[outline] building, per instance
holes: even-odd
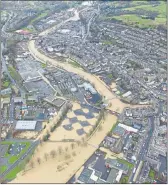
[[[128,132],[132,132],[137,133],[138,131],[139,130],[132,127],[119,123],[118,126],[128,131]]]
[[[28,121],[20,120],[18,121],[17,121],[16,125],[15,130],[26,131],[34,131],[36,127],[37,121]]]
[[[8,89],[1,90],[1,95],[7,95],[12,94],[12,89],[10,88],[6,88]]]
[[[60,108],[65,102],[66,101],[62,98],[58,98],[52,95],[49,96],[43,99],[45,100],[45,101],[53,105],[53,106],[57,106],[55,107]]]
[[[10,98],[1,98],[1,108],[2,110],[5,104],[9,104],[10,102]]]
[[[127,97],[131,95],[132,93],[129,91],[127,92],[126,93],[121,96],[123,97]]]
[[[123,173],[126,174],[128,173],[129,167],[126,165],[122,163],[117,159],[115,159],[107,158],[105,164],[107,168],[111,168],[112,169],[113,168],[118,170],[122,170]]]
[[[79,87],[83,87],[86,91],[88,91],[93,94],[97,94],[97,92],[90,83],[85,83],[87,82],[83,83],[82,85],[79,85]]]
[[[14,97],[14,103],[22,103],[23,101],[22,97]]]

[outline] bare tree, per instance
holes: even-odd
[[[65,147],[65,151],[67,152],[68,151],[68,147]]]
[[[62,165],[58,165],[57,168],[58,171],[60,171],[62,167],[60,166]]]
[[[88,133],[86,133],[86,138],[89,138],[90,134]]]
[[[41,164],[41,158],[39,156],[37,159],[37,163],[40,164]]]
[[[30,167],[33,168],[34,168],[34,162],[32,160],[30,163]]]
[[[65,159],[67,159],[71,158],[71,155],[69,154],[65,154]]]
[[[48,154],[46,152],[44,155],[45,160],[47,161],[48,157]]]
[[[81,138],[82,141],[82,145],[85,141],[85,138],[83,136],[82,139]]]
[[[74,149],[75,145],[76,144],[72,143],[71,144],[72,151]]]
[[[58,149],[59,154],[62,154],[63,151],[61,146],[59,146]]]
[[[103,128],[101,124],[98,128],[98,131],[102,131]]]
[[[50,155],[53,157],[51,158],[55,158],[56,154],[56,151],[54,150],[53,149],[50,153]]]
[[[78,140],[77,143],[78,146],[81,145],[81,141]]]
[[[43,142],[40,138],[40,146],[44,145],[43,144]]]
[[[76,152],[75,151],[71,154],[74,156],[76,156]]]

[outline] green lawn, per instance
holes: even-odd
[[[118,159],[118,162],[126,165],[130,168],[128,169],[131,169],[135,166],[131,163],[130,163],[127,161],[123,159],[119,159],[118,157],[117,161]]]
[[[13,169],[5,176],[4,180],[11,180],[15,178],[16,178],[17,173],[19,173],[24,168],[26,159],[31,157],[32,154],[28,155],[30,156],[27,156],[27,158],[23,160],[20,164]],[[27,151],[31,144],[30,142],[20,142],[18,143],[26,144],[26,146],[21,152],[18,156],[12,156],[6,152],[5,157],[8,158],[8,162],[11,164],[12,164],[19,158]],[[0,144],[4,144],[5,146],[5,144],[10,146],[12,144],[16,142],[6,141],[4,141]],[[7,169],[7,167],[3,166],[1,166],[0,169],[0,173],[1,173]],[[32,153],[35,151],[33,149]]]
[[[42,68],[46,68],[47,64],[43,63],[41,63]]]
[[[134,14],[129,14],[125,15],[117,16],[110,17],[117,20],[121,20],[122,22],[130,25],[135,26],[142,28],[154,27],[160,24],[164,24],[166,23],[166,19],[164,18],[158,17],[154,20],[148,19],[144,19]]]
[[[155,171],[151,169],[149,173],[149,176],[153,181],[155,177]]]
[[[68,63],[72,65],[73,67],[82,68],[83,70],[83,68],[80,64],[75,61],[71,59],[69,59]]]
[[[15,67],[9,66],[8,67],[9,72],[12,77],[12,78],[16,80],[16,82],[20,82],[19,83],[23,80],[22,79],[20,75],[14,68]]]
[[[111,131],[112,133],[113,131],[116,127],[118,125],[118,121],[112,126]]]
[[[129,176],[123,176],[120,181],[121,184],[127,184],[129,179]]]
[[[112,74],[108,74],[108,76],[111,80],[113,78]]]
[[[160,15],[165,17],[166,19],[166,2],[162,1],[160,1],[160,4],[156,6],[152,6],[151,4],[141,5],[140,5],[133,7],[129,8],[125,8],[125,10],[130,10],[131,11],[139,9],[153,12],[158,12]]]
[[[12,164],[15,163],[18,159],[20,157],[16,156],[11,156],[8,161],[11,165]],[[9,155],[8,154],[8,156],[9,156]]]
[[[21,167],[22,166],[17,166],[9,172],[5,177],[5,180],[14,180],[12,179],[16,178],[16,174],[20,172],[22,170]]]
[[[11,155],[7,152],[6,151],[5,157],[8,158],[8,162],[11,164],[12,164],[16,161],[27,151],[31,144],[30,142],[21,142],[19,143],[26,144],[26,147],[24,148],[23,149],[18,156],[13,156]],[[0,144],[6,144],[10,146],[10,145],[15,143],[16,142],[4,141]]]
[[[2,86],[5,88],[6,88],[10,85],[10,81],[3,81],[3,82]]]
[[[30,24],[32,24],[36,21],[46,16],[47,16],[48,12],[47,10],[46,12],[44,12],[37,16],[37,17],[30,21]]]
[[[1,167],[0,165],[0,174],[2,174],[5,170],[6,172],[7,166],[6,165],[2,165]]]
[[[152,6],[149,2],[136,1],[132,2],[131,3],[133,7],[128,8],[124,8],[124,10],[130,11],[130,13],[136,10],[142,10],[148,12],[156,12],[159,14],[155,19],[155,20],[148,19],[144,19],[144,18],[135,14],[126,14],[118,16],[115,16],[103,17],[103,19],[111,20],[112,19],[119,20],[126,24],[142,28],[149,28],[149,27],[153,28],[161,24],[164,25],[166,25],[166,2],[162,1],[160,1],[160,4],[156,6]]]

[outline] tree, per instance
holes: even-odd
[[[43,142],[40,138],[40,144],[42,147],[43,143]]]
[[[75,146],[74,143],[71,143],[71,146],[72,150],[73,150]]]
[[[98,128],[98,131],[102,131],[103,128],[101,124]]]
[[[62,154],[63,151],[61,146],[59,146],[58,149],[59,154]]]
[[[54,150],[53,149],[50,153],[50,155],[53,157],[51,158],[55,158],[56,154],[56,151]]]
[[[68,151],[68,147],[65,147],[65,151],[67,152]]]
[[[62,165],[58,165],[57,168],[58,171],[60,171],[62,167],[60,166]]]
[[[81,145],[81,141],[78,140],[77,143],[78,146]]]
[[[83,136],[81,140],[83,145],[84,141],[85,143],[85,138]]]
[[[44,155],[45,160],[47,161],[48,157],[48,154],[46,152]]]
[[[37,163],[40,164],[41,164],[41,158],[39,156],[37,159]]]
[[[30,163],[30,167],[33,168],[34,168],[34,162],[32,160]]]
[[[90,132],[86,133],[86,138],[89,138],[90,134],[88,133]]]
[[[71,158],[71,155],[69,154],[65,154],[65,159],[67,159]]]
[[[71,154],[74,156],[76,156],[76,152],[75,151]]]

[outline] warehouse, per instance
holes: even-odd
[[[17,123],[15,129],[15,130],[19,130],[28,131],[29,130],[30,131],[34,131],[36,127],[37,121],[17,121]]]

